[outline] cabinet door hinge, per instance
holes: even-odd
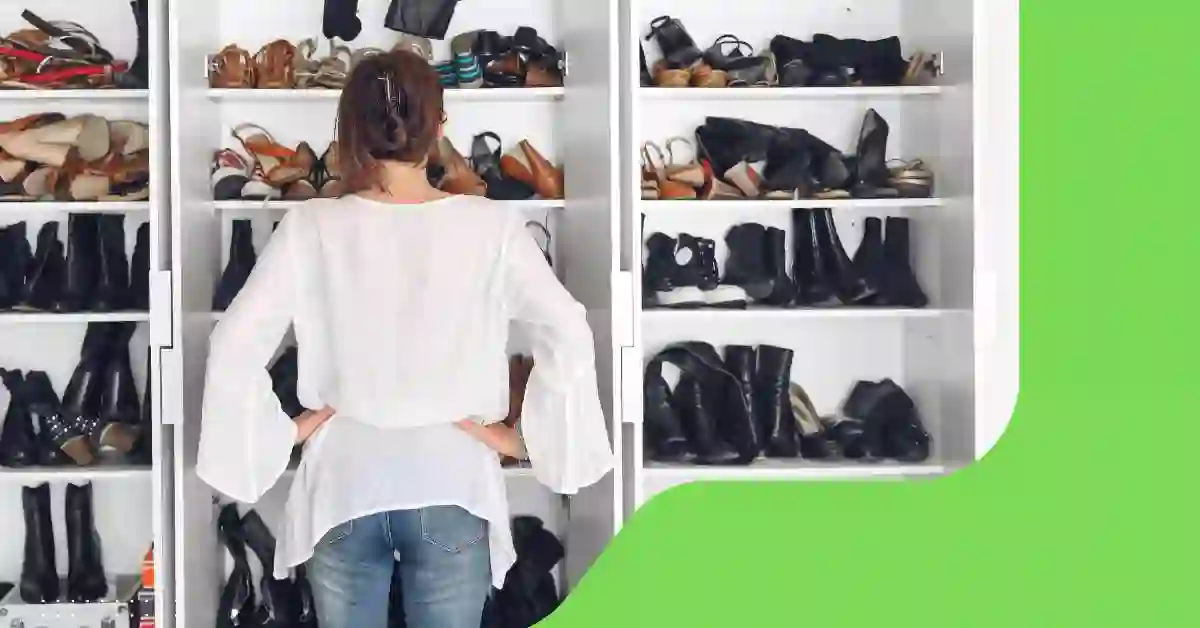
[[[560,52],[559,68],[564,79],[569,75],[569,55],[568,51],[564,50]]]
[[[172,296],[173,280],[172,271],[168,270],[151,271],[150,280],[150,313],[149,337],[151,346],[161,348],[169,348],[174,345],[173,326],[173,300]]]

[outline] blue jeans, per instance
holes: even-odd
[[[484,605],[491,588],[490,561],[486,522],[457,506],[435,506],[414,510],[400,510],[368,516],[339,525],[325,535],[314,550],[308,569],[321,628],[383,628],[387,627],[390,587],[396,551],[399,555],[405,615],[408,628],[479,628]]]

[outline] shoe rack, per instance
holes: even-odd
[[[214,151],[239,146],[230,132],[241,123],[262,125],[280,143],[291,147],[306,140],[319,156],[334,137],[338,90],[210,89],[205,58],[233,43],[251,52],[280,37],[295,43],[321,34],[323,0],[266,0],[250,3],[228,0],[199,3],[188,1],[170,2],[171,115],[178,123],[171,126],[173,302],[176,344],[164,376],[167,387],[182,392],[173,445],[175,449],[174,538],[180,626],[211,627],[228,563],[215,531],[219,508],[210,489],[194,474],[208,337],[218,316],[212,311],[213,289],[227,261],[233,220],[251,220],[256,249],[261,252],[277,220],[295,205],[284,201],[213,201],[210,174]],[[505,150],[524,138],[565,171],[565,201],[515,201],[532,219],[548,223],[556,269],[564,284],[588,307],[594,326],[602,390],[610,395],[605,405],[612,412],[612,278],[616,267],[612,249],[617,236],[615,201],[618,192],[615,141],[609,131],[616,117],[616,1],[570,3],[560,0],[505,0],[459,3],[446,41],[434,41],[434,59],[450,58],[449,38],[461,32],[484,28],[508,34],[528,25],[570,57],[564,88],[458,89],[447,91],[447,137],[466,155],[474,135],[492,130],[502,138]],[[612,478],[568,500],[546,491],[526,469],[507,469],[511,515],[537,515],[568,547],[561,580],[566,589],[576,582],[614,533],[621,510],[620,483]],[[359,3],[363,33],[347,45],[391,49],[400,35],[383,27],[387,3]],[[291,479],[287,476],[253,507],[272,528],[280,523]],[[521,339],[514,337],[513,352],[520,352]],[[328,54],[325,43],[318,45],[318,55]]]
[[[57,221],[59,238],[66,247],[70,215],[91,214],[123,217],[126,260],[133,256],[139,226],[149,222],[150,307],[101,312],[0,311],[0,368],[46,372],[60,398],[80,359],[81,342],[90,323],[126,323],[137,325],[128,349],[140,407],[150,386],[150,432],[153,463],[134,464],[125,458],[106,458],[90,465],[0,467],[0,566],[0,581],[16,583],[20,580],[24,554],[23,488],[49,484],[58,576],[66,579],[68,559],[64,502],[69,485],[91,486],[94,525],[100,541],[106,577],[140,576],[148,549],[169,547],[171,471],[169,448],[165,448],[157,373],[161,348],[171,345],[170,313],[155,293],[167,262],[166,215],[169,211],[166,138],[165,61],[166,0],[148,2],[149,89],[0,89],[0,120],[9,121],[33,114],[57,112],[69,117],[92,113],[110,121],[127,120],[148,124],[150,136],[150,183],[148,200],[101,201],[12,200],[0,203],[0,228],[24,222],[31,247],[44,224]],[[100,0],[84,3],[67,0],[43,0],[33,3],[5,0],[0,3],[0,31],[10,33],[30,26],[20,15],[27,7],[46,20],[75,22],[86,27],[117,60],[133,60],[137,52],[138,29],[128,0]],[[156,614],[163,623],[171,614],[170,578],[159,578]],[[170,554],[158,550],[155,561],[156,573],[165,574],[171,571]],[[0,405],[7,408],[12,400],[6,390],[0,392]],[[147,277],[131,277],[132,282],[147,281]],[[118,592],[109,585],[109,599]]]
[[[658,493],[678,484],[712,480],[843,480],[940,476],[975,459],[976,378],[977,288],[977,239],[981,222],[977,197],[981,176],[975,168],[974,36],[981,4],[948,0],[909,0],[794,3],[746,0],[733,11],[716,3],[687,3],[668,0],[629,0],[622,13],[622,116],[623,186],[621,261],[636,312],[620,361],[627,508],[632,512]],[[644,453],[647,437],[643,422],[643,371],[654,356],[671,344],[688,341],[708,342],[719,351],[730,345],[782,347],[796,352],[789,377],[805,389],[820,415],[836,415],[856,381],[891,378],[911,395],[932,441],[932,454],[924,463],[813,461],[798,458],[759,460],[747,466],[703,466],[654,462]],[[771,308],[752,305],[747,309],[642,309],[644,243],[654,232],[676,237],[683,232],[715,241],[722,277],[727,265],[726,233],[736,224],[755,223],[787,231],[787,268],[790,276],[794,249],[792,211],[798,208],[830,208],[847,254],[853,256],[868,218],[911,218],[912,266],[931,303],[925,308]],[[641,148],[647,140],[661,144],[675,135],[693,140],[707,116],[736,118],[771,125],[805,129],[848,155],[854,154],[864,114],[873,107],[891,125],[886,158],[922,159],[936,174],[933,198],[678,201],[641,199]],[[860,87],[666,88],[640,86],[640,42],[651,67],[662,55],[656,41],[646,41],[652,21],[662,15],[680,19],[702,51],[724,33],[734,34],[762,53],[776,34],[810,42],[814,33],[871,40],[899,35],[906,57],[919,49],[938,54],[943,74],[917,85]]]

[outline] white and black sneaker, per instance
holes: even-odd
[[[698,260],[697,250],[680,248],[675,239],[660,233],[655,233],[647,241],[647,263],[644,273],[644,294],[648,297],[653,294],[652,306],[676,309],[688,309],[704,307],[707,303],[705,296],[698,286],[699,274],[688,268]]]

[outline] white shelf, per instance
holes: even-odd
[[[0,202],[0,213],[19,213],[24,214],[41,212],[46,213],[62,212],[81,213],[132,213],[149,211],[150,203],[146,201],[122,202],[77,202],[41,201],[25,202]]]
[[[220,201],[213,204],[217,210],[233,212],[273,211],[287,211],[303,205],[303,201]],[[492,201],[501,204],[528,210],[556,210],[565,208],[565,201],[559,200],[545,200],[535,199],[524,201]]]
[[[79,313],[63,314],[50,313],[0,312],[0,326],[4,325],[23,324],[27,325],[56,324],[118,323],[132,322],[137,323],[143,323],[151,320],[148,312]]]
[[[149,101],[149,90],[92,89],[33,90],[19,89],[0,89],[0,102],[11,101],[35,101],[39,102],[74,101]]]
[[[535,477],[531,468],[527,467],[514,467],[510,468],[504,468],[503,471],[505,478],[510,480],[517,479],[534,479]],[[283,477],[289,480],[294,477],[296,470],[295,466],[290,466],[284,473]]]
[[[823,464],[797,459],[793,460],[765,460],[748,467],[700,467],[692,465],[672,465],[648,463],[644,470],[647,479],[674,481],[700,481],[833,480],[882,479],[915,476],[933,476],[945,474],[948,468],[943,465],[933,464],[910,465],[891,463],[858,463],[851,461],[840,461]]]
[[[208,89],[208,99],[217,102],[243,103],[264,102],[317,102],[336,103],[340,98],[342,91],[326,89],[294,89],[290,90],[258,89]],[[565,96],[565,88],[506,88],[486,89],[445,89],[445,102],[450,103],[479,102],[493,103],[504,102],[552,102],[562,100]]]
[[[819,308],[801,308],[793,309],[762,307],[752,307],[745,310],[729,310],[710,308],[685,310],[657,309],[645,310],[641,313],[645,323],[664,323],[691,320],[708,320],[725,323],[752,323],[757,321],[778,320],[823,320],[834,319],[838,320],[857,319],[916,319],[937,318],[960,313],[970,313],[965,310],[881,308],[857,307]]]
[[[723,201],[639,201],[641,211],[650,212],[682,212],[693,213],[703,211],[731,211],[735,210],[776,211],[806,208],[812,209],[829,208],[834,210],[845,209],[896,209],[946,206],[946,200],[938,198],[924,199],[890,199],[796,200],[745,200]]]
[[[639,88],[639,95],[645,100],[682,101],[756,101],[879,98],[900,98],[938,96],[944,93],[945,88],[941,86],[900,86],[896,87],[843,87],[759,88],[665,88],[645,87]]]
[[[0,483],[8,482],[29,484],[51,482],[86,482],[96,480],[131,479],[150,478],[152,469],[147,466],[113,465],[87,467],[63,467],[59,468],[37,467],[18,469],[0,467]]]

